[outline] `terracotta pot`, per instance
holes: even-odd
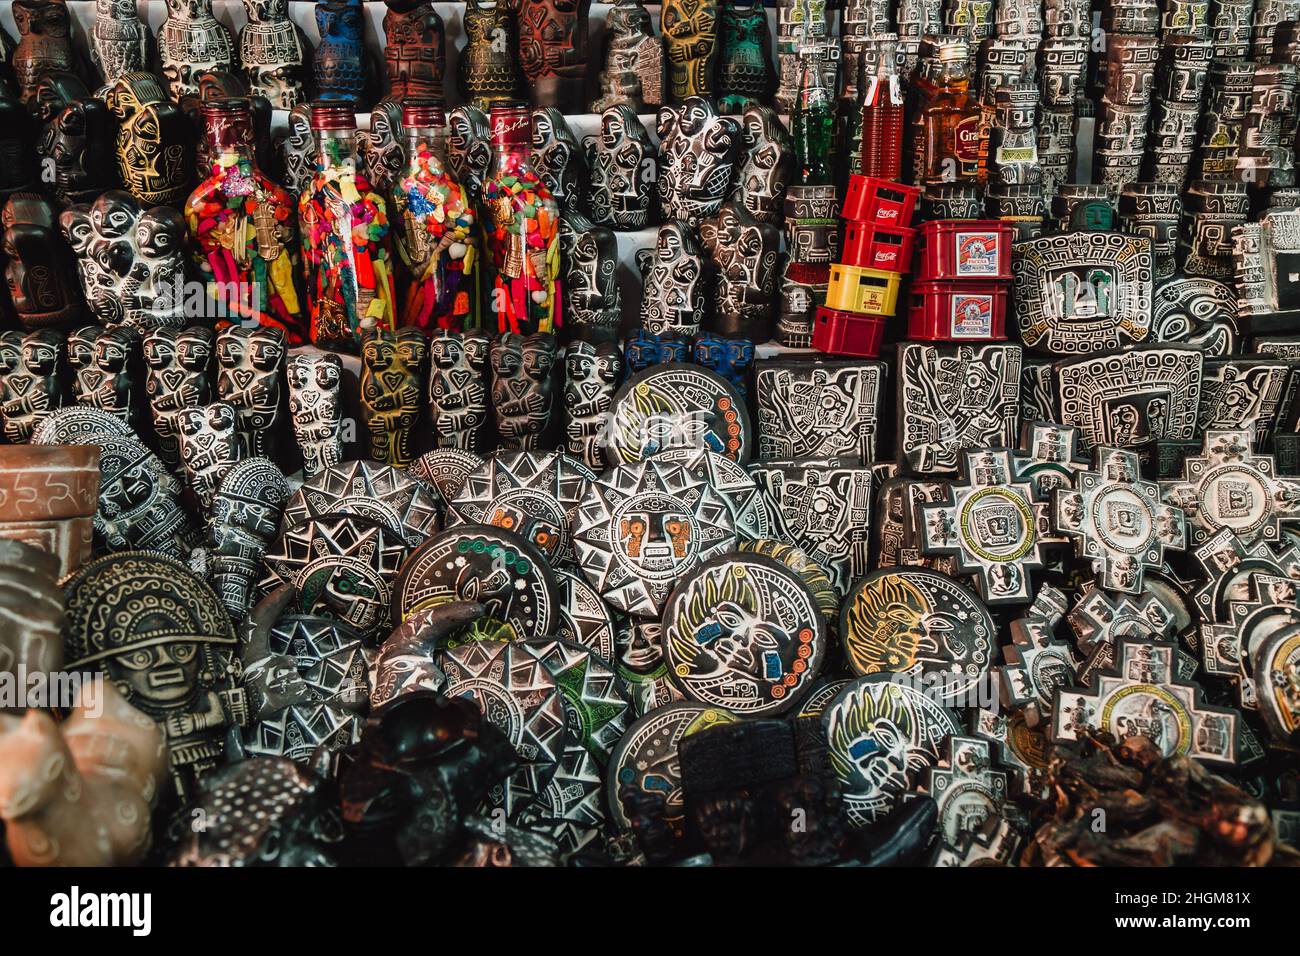
[[[97,508],[100,479],[99,446],[13,445],[0,447],[0,538],[19,540],[50,552],[59,558],[61,576],[70,573],[90,557],[92,549],[93,519]]]

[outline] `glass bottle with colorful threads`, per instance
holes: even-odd
[[[355,106],[351,101],[318,101],[312,105],[311,121],[317,152],[315,174],[299,200],[299,220],[305,267],[308,278],[312,343],[333,350],[358,351],[363,330],[394,329],[396,311],[387,205],[357,166]]]
[[[433,100],[409,99],[403,102],[402,119],[406,140],[406,165],[393,181],[391,201],[395,248],[405,267],[398,274],[399,324],[431,333],[438,329],[461,331],[478,326],[475,272],[478,256],[475,241],[478,234],[472,204],[459,182],[448,171],[445,158],[446,122],[443,108]]]
[[[246,99],[228,98],[205,102],[203,115],[212,163],[210,174],[187,199],[184,210],[198,272],[207,284],[214,315],[204,317],[243,323],[250,322],[284,328],[289,344],[301,344],[306,340],[305,301],[302,292],[294,197],[262,172],[255,162],[250,105]]]
[[[497,317],[497,331],[525,334],[554,331],[561,323],[560,297],[559,208],[551,193],[529,164],[531,144],[531,116],[526,104],[492,107],[490,118],[493,159],[484,181],[481,207],[494,274],[489,309]]]

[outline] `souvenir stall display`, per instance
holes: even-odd
[[[0,247],[0,619],[0,676],[103,677],[108,699],[0,709],[0,865],[740,865],[1300,865],[1300,272],[1300,10],[1295,4],[1134,0],[774,0],[440,2],[11,0],[16,43],[0,32]]]

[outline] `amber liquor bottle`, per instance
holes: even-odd
[[[969,63],[966,39],[954,36],[927,38],[923,45],[921,67],[914,82],[916,98],[916,184],[927,185],[975,181],[978,174],[980,134],[980,108],[970,89]]]

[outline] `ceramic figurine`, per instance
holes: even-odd
[[[99,71],[104,85],[112,84],[125,74],[149,69],[152,57],[153,37],[148,25],[139,18],[135,0],[96,0],[96,12],[90,38],[90,51],[92,62]]]
[[[12,396],[8,389],[7,378],[22,366],[22,341],[24,333],[16,329],[0,330],[0,420],[4,417],[4,406],[8,404]],[[2,421],[5,441],[13,442],[7,421]]]
[[[572,207],[582,199],[587,178],[586,155],[562,113],[555,106],[532,110],[532,149],[530,161],[538,175],[551,191],[553,198],[564,208]]]
[[[16,444],[28,442],[37,427],[54,411],[62,406],[64,393],[63,348],[63,333],[45,327],[22,336],[18,364],[3,377],[3,397],[0,403],[4,416],[4,432],[9,441]]]
[[[403,107],[403,124],[406,135],[405,164],[395,179],[390,196],[396,248],[405,266],[398,293],[401,304],[400,324],[430,333],[435,329],[460,329],[478,324],[477,270],[479,234],[473,204],[464,188],[446,169],[446,126],[442,108],[424,100],[408,100]]]
[[[421,381],[428,349],[427,340],[419,329],[401,329],[395,332],[368,333],[363,337],[361,384],[362,415],[370,435],[369,458],[398,467],[408,467],[413,459],[413,432],[420,415],[422,399]]]
[[[69,70],[46,69],[37,76],[33,99],[28,106],[36,120],[42,128],[47,125],[64,109],[72,103],[90,97],[90,90],[85,81],[76,73]]]
[[[706,332],[697,336],[692,346],[692,361],[696,364],[709,369],[730,382],[743,399],[748,397],[748,381],[752,372],[755,355],[754,342],[748,339],[724,337],[711,332]]]
[[[4,268],[11,302],[19,320],[25,328],[69,327],[86,320],[88,314],[78,283],[76,266],[71,253],[59,230],[57,209],[50,201],[35,193],[16,193],[7,200],[0,212],[0,225],[3,229],[2,249],[6,260]]]
[[[460,53],[458,68],[458,79],[461,96],[466,103],[485,111],[496,105],[517,100],[523,88],[523,79],[518,60],[518,30],[513,9],[502,0],[467,0],[463,23],[467,41]]]
[[[531,102],[538,107],[553,106],[565,112],[578,112],[583,104],[588,55],[588,20],[590,0],[517,0],[515,6],[518,23],[519,61],[528,85]]]
[[[212,163],[203,180],[187,201],[184,210],[198,272],[227,316],[282,331],[292,346],[304,343],[308,335],[305,319],[306,305],[301,294],[300,248],[295,229],[295,200],[259,168],[253,156],[251,112],[246,99],[220,99],[206,103],[203,109]]]
[[[700,231],[703,248],[709,253],[719,273],[715,293],[713,322],[715,330],[725,335],[748,337],[756,341],[766,341],[775,292],[776,268],[780,236],[776,227],[754,219],[740,203],[732,200],[724,204],[716,217],[701,224]]]
[[[689,361],[691,352],[689,339],[667,334],[657,334],[644,329],[636,329],[626,338],[623,346],[625,363],[629,375],[642,371],[653,365],[685,362]]]
[[[384,47],[388,86],[387,96],[399,103],[407,99],[428,98],[441,102],[443,98],[443,80],[445,68],[445,30],[443,22],[431,3],[420,0],[385,0],[388,10],[383,19]]]
[[[25,626],[8,628],[0,642],[3,673],[13,675],[25,668],[27,673],[49,674],[61,670],[63,661],[63,641],[64,613],[62,593],[58,585],[60,562],[55,555],[42,548],[18,539],[0,537],[0,606],[12,619],[21,619]],[[0,714],[21,715],[26,709],[13,700],[0,707]]]
[[[638,253],[638,263],[643,279],[643,292],[640,310],[640,324],[652,334],[688,338],[697,333],[706,313],[707,305],[703,255],[690,230],[680,223],[669,221],[659,227],[654,250],[643,250]]]
[[[63,866],[86,867],[128,866],[141,863],[151,848],[153,810],[167,778],[168,756],[162,729],[124,699],[121,691],[109,680],[92,694],[92,688],[81,684],[70,715],[58,722],[46,711],[32,707],[23,715],[0,715],[0,812],[8,858],[17,866]]]
[[[120,188],[116,156],[117,121],[101,101],[92,97],[72,102],[42,129],[36,150],[46,174],[53,166],[53,181],[48,183],[52,195],[62,206],[91,201],[109,189]]]
[[[694,226],[715,215],[729,193],[744,143],[739,124],[732,117],[720,117],[711,101],[699,96],[690,96],[675,106],[667,106],[660,109],[657,120],[657,128],[660,144],[658,187],[661,211],[665,221],[675,220]]]
[[[478,107],[463,105],[452,110],[448,115],[447,160],[451,173],[466,190],[472,201],[477,202],[482,195],[482,185],[492,158],[492,150],[487,116]]]
[[[38,134],[32,115],[21,101],[14,96],[4,83],[0,81],[0,200],[16,192],[38,189],[36,156],[32,148]]]
[[[309,480],[323,470],[339,463],[342,459],[340,386],[343,372],[341,359],[334,353],[313,354],[309,352],[295,352],[289,356],[286,375],[289,392],[289,408],[295,436],[302,455],[304,479]]]
[[[725,114],[738,114],[754,103],[767,101],[774,88],[771,41],[766,14],[762,2],[751,0],[746,6],[743,0],[721,0],[719,27],[719,56],[717,72],[718,109]]]
[[[613,106],[602,114],[600,136],[585,137],[584,143],[590,175],[590,186],[587,195],[587,204],[595,224],[622,230],[642,229],[649,221],[652,198],[655,149],[649,135],[629,105]]]
[[[181,466],[179,415],[185,409],[207,405],[212,399],[208,375],[213,347],[212,330],[204,326],[192,326],[184,329],[163,328],[152,330],[144,336],[142,349],[146,368],[145,393],[160,454],[165,463],[175,471]]]
[[[277,143],[279,168],[282,184],[292,196],[298,196],[310,184],[316,165],[316,147],[311,125],[311,103],[300,103],[289,111],[286,130]]]
[[[183,267],[181,252],[185,232],[184,221],[174,208],[160,206],[146,210],[126,192],[111,189],[90,204],[72,205],[60,215],[60,228],[77,259],[82,287],[90,310],[104,325],[130,325],[143,333],[162,326],[184,326]]]
[[[732,198],[739,198],[753,217],[761,222],[777,225],[784,223],[784,202],[786,189],[794,174],[794,158],[793,143],[783,123],[771,107],[751,102],[742,112],[741,121],[745,153],[736,182]]]
[[[326,101],[345,100],[360,104],[364,95],[367,81],[366,56],[363,44],[364,3],[360,0],[323,0],[315,5],[315,17],[320,39],[314,55],[313,64],[317,98]]]
[[[274,109],[290,110],[304,102],[303,76],[309,47],[300,29],[288,16],[288,0],[242,0],[248,21],[239,34],[239,57],[250,92],[265,97]]]
[[[187,481],[205,511],[210,509],[212,501],[225,475],[240,459],[240,444],[237,428],[236,410],[230,403],[217,401],[207,405],[181,409],[177,416],[180,440],[180,451]]]
[[[549,428],[554,410],[557,347],[555,337],[548,334],[521,335],[505,333],[491,344],[491,383],[492,403],[502,447],[514,450],[536,450],[543,447],[544,436]]]
[[[371,113],[370,127],[364,134],[360,134],[359,149],[365,173],[373,188],[382,195],[387,196],[392,186],[394,178],[401,172],[404,164],[403,146],[402,107],[391,99],[379,102]]]
[[[179,205],[187,197],[194,165],[194,131],[182,110],[170,101],[156,77],[152,73],[137,72],[123,75],[102,93],[102,99],[120,123],[117,139],[117,162],[124,189],[141,203],[147,205]]]
[[[183,97],[198,95],[198,74],[208,71],[233,69],[234,61],[234,43],[228,29],[213,17],[212,0],[167,0],[167,17],[158,31],[158,44],[161,73],[168,94],[173,101],[179,103]]]
[[[140,336],[128,326],[108,329],[98,326],[85,326],[71,331],[67,340],[67,362],[72,375],[72,390],[76,403],[105,410],[135,430],[136,414],[135,390],[139,386],[132,381],[137,371],[140,343]]]
[[[9,59],[9,63],[17,82],[18,95],[29,108],[34,103],[37,84],[42,74],[51,71],[76,71],[77,61],[71,41],[71,15],[65,0],[13,0],[12,11],[20,39]]]
[[[283,404],[281,386],[287,349],[284,334],[279,328],[267,327],[228,326],[216,338],[218,371],[216,385],[218,399],[231,405],[235,409],[241,458],[270,455],[273,451],[279,435]]]
[[[718,0],[666,0],[661,9],[661,30],[667,54],[669,91],[674,102],[680,103],[689,97],[709,97],[713,95],[718,48],[717,39]]]
[[[186,562],[199,540],[180,501],[184,485],[158,458],[133,436],[101,434],[87,435],[86,443],[99,446],[100,487],[98,508],[94,520],[96,540],[101,551],[149,550],[159,552]]]
[[[254,584],[261,572],[263,557],[278,532],[283,507],[290,494],[288,482],[275,464],[265,457],[250,457],[241,461],[226,473],[214,497],[209,514],[207,579],[234,622],[246,619],[252,606]]]
[[[641,0],[618,0],[606,14],[603,66],[598,78],[599,94],[590,107],[592,112],[601,113],[614,105],[627,104],[639,115],[648,108],[655,109],[662,103],[663,71],[663,51],[655,35],[651,19]]]
[[[610,464],[604,445],[604,434],[615,393],[621,381],[623,369],[622,351],[617,343],[593,343],[578,341],[567,346],[564,353],[564,398],[568,454],[585,462],[594,471],[601,472]]]
[[[1000,87],[996,92],[996,117],[989,135],[988,156],[988,174],[991,182],[1007,185],[1030,185],[1042,183],[1042,171],[1039,165],[1037,149],[1038,136],[1035,125],[1039,96],[1038,85],[1031,83],[1018,83]]]
[[[567,209],[561,216],[560,236],[562,260],[564,269],[563,296],[567,326],[576,337],[592,341],[609,341],[616,339],[621,319],[621,294],[617,280],[618,250],[614,233],[605,227],[594,225],[579,213]]]
[[[317,157],[316,171],[299,200],[299,222],[308,282],[312,342],[323,348],[356,351],[364,330],[391,330],[396,316],[391,249],[386,200],[357,169],[355,117],[351,103],[317,102],[312,105],[312,121]]]
[[[477,451],[482,449],[484,427],[488,416],[487,371],[491,345],[487,333],[478,331],[455,332],[439,331],[429,342],[430,364],[428,395],[432,430],[436,447]]]

